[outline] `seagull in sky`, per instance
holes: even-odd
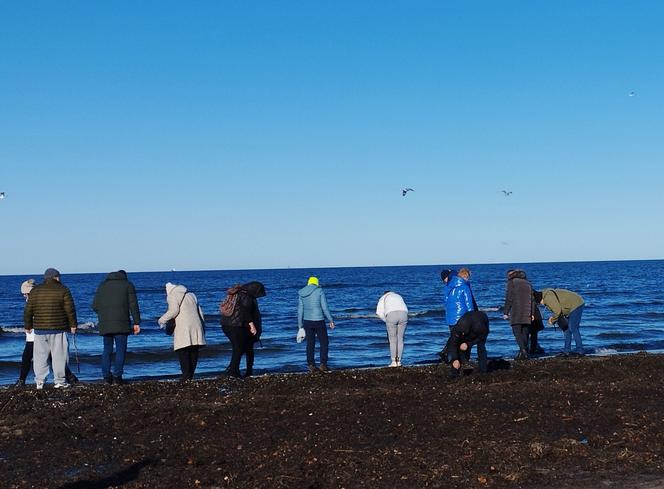
[[[630,91],[628,96],[630,97],[634,97],[636,96],[636,92],[632,91]]]
[[[409,191],[414,191],[414,189],[410,188],[405,188],[403,189],[402,190],[402,196],[404,196],[405,197]]]
[[[498,191],[501,192],[507,197],[510,196],[513,192],[511,191],[503,190]]]
[[[4,199],[6,197],[5,192],[0,192],[0,200]]]

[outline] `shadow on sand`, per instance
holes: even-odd
[[[125,469],[101,479],[93,480],[82,480],[75,482],[67,483],[59,487],[58,489],[106,489],[110,487],[118,487],[137,479],[142,468],[154,464],[156,460],[150,459],[145,459],[131,465]]]

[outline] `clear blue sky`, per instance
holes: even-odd
[[[126,270],[205,269],[663,258],[664,252],[664,136],[664,3],[657,1],[430,1],[171,2],[155,1],[3,2],[0,6],[0,189],[8,195],[0,204],[2,274],[37,273],[51,265],[67,272]],[[416,189],[402,199],[402,186]],[[514,191],[505,198],[498,190]]]

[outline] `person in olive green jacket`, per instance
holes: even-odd
[[[33,329],[35,333],[33,365],[37,389],[42,389],[49,372],[48,358],[51,354],[55,388],[64,388],[69,387],[65,377],[65,368],[68,361],[68,342],[66,331],[70,330],[72,334],[76,333],[77,325],[76,310],[70,290],[60,282],[60,272],[52,267],[45,271],[43,283],[34,287],[30,293],[24,311],[24,328],[29,334]]]
[[[129,281],[124,270],[111,272],[99,286],[94,297],[92,308],[98,315],[98,323],[99,333],[103,338],[104,346],[101,365],[103,378],[110,384],[122,384],[124,364],[127,347],[128,335],[132,332],[136,335],[140,333],[140,313],[134,285]],[[112,375],[111,372],[111,360],[114,342],[116,351]]]
[[[577,353],[583,354],[583,347],[580,332],[580,324],[583,311],[585,305],[582,297],[574,292],[564,289],[558,289],[546,288],[541,291],[540,303],[548,308],[552,314],[548,321],[549,325],[557,322],[561,316],[565,316],[568,321],[568,327],[564,332],[564,353],[569,355],[571,348],[571,340],[573,335]]]

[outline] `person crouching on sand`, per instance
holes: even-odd
[[[305,329],[307,344],[307,356],[308,368],[310,372],[316,372],[315,357],[315,342],[317,336],[320,344],[320,365],[319,370],[326,373],[330,371],[327,364],[328,360],[328,354],[329,342],[324,319],[328,319],[330,329],[334,329],[335,325],[328,308],[325,294],[323,290],[319,285],[319,279],[313,276],[308,279],[308,285],[298,291],[298,327]]]
[[[487,359],[486,342],[489,332],[489,321],[486,313],[479,311],[472,311],[465,314],[456,324],[452,329],[446,348],[451,366],[450,377],[459,377],[463,359],[470,358],[470,352],[473,345],[477,345],[477,351],[478,363],[480,372],[487,373]]]
[[[177,285],[169,282],[165,285],[167,296],[168,310],[157,320],[162,329],[170,319],[175,319],[175,328],[173,334],[173,341],[174,349],[178,354],[182,374],[180,381],[192,380],[196,369],[200,347],[206,345],[204,323],[204,315],[194,294],[188,291],[184,285]]]
[[[403,340],[408,321],[408,309],[402,297],[397,293],[387,290],[379,300],[377,305],[376,314],[379,318],[385,322],[390,346],[391,360],[389,367],[400,367],[403,354],[404,342]]]

